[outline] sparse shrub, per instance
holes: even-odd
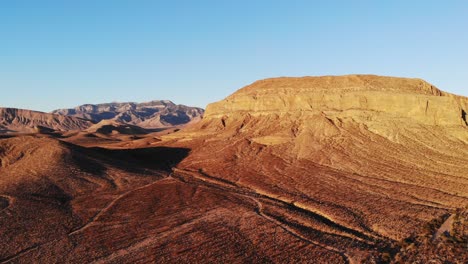
[[[384,252],[383,254],[382,252],[381,259],[382,263],[390,263],[391,259],[391,257],[390,253],[386,252]]]

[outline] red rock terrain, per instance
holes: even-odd
[[[103,134],[93,130],[76,134],[63,134],[59,140],[42,134],[0,139],[0,261],[7,263],[88,263],[207,262],[252,263],[404,263],[408,262],[467,263],[466,244],[468,240],[468,126],[466,120],[468,99],[443,92],[423,80],[361,75],[332,77],[279,78],[259,81],[240,90],[222,101],[209,105],[202,121],[176,133],[159,132],[124,138],[121,133]]]
[[[51,132],[56,130],[58,131],[81,130],[87,128],[93,124],[90,120],[85,119],[46,113],[28,110],[11,108],[0,108],[0,133],[27,132]]]
[[[263,202],[274,201],[285,208],[265,206],[267,215],[314,243],[327,244],[335,254],[346,253],[348,261],[363,261],[368,255],[362,252],[371,249],[392,254],[398,251],[393,243],[423,231],[426,223],[451,211],[468,206],[468,128],[465,114],[468,107],[468,99],[443,92],[423,80],[373,76],[351,76],[333,77],[278,78],[259,81],[238,91],[224,100],[208,106],[204,119],[191,130],[167,136],[167,140],[193,149],[191,154],[179,164],[177,172],[189,173],[197,178],[248,189],[263,198]],[[466,252],[460,259],[467,260]]]

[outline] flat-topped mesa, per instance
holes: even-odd
[[[233,115],[235,113],[248,113],[252,115],[260,115],[270,113],[280,114],[284,113],[301,112],[323,113],[330,112],[340,112],[340,115],[352,116],[359,112],[376,112],[388,114],[397,118],[410,118],[420,123],[428,125],[467,125],[462,113],[466,113],[468,109],[468,98],[454,95],[443,92],[424,80],[418,79],[389,77],[370,75],[347,75],[342,76],[305,77],[299,78],[275,78],[258,81],[241,89],[222,101],[208,105],[205,115],[205,119],[216,118]]]
[[[423,94],[430,95],[436,95],[440,96],[444,93],[429,83],[421,79],[411,78],[404,78],[370,75],[345,75],[343,76],[323,76],[313,77],[309,76],[303,77],[287,77],[271,78],[257,81],[252,84],[241,89],[237,92],[247,94],[252,92],[256,93],[260,90],[265,91],[281,90],[285,91],[287,90],[296,91],[300,90],[325,91],[339,91],[343,92],[358,91],[379,91],[402,92]]]

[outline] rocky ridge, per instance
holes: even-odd
[[[91,121],[80,118],[46,113],[28,110],[11,108],[0,108],[0,132],[47,132],[58,131],[81,130],[87,128],[93,124]]]
[[[159,100],[142,103],[127,102],[123,103],[87,104],[70,109],[57,109],[51,113],[57,114],[78,117],[92,120],[97,123],[103,120],[113,120],[122,123],[136,125],[145,128],[158,128],[178,126],[187,124],[193,122],[199,121],[204,113],[203,109],[194,107],[190,107],[182,105],[177,105],[170,101],[166,100]]]

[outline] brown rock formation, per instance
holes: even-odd
[[[362,260],[366,254],[350,244],[340,245],[350,237],[356,240],[363,239],[371,244],[384,241],[391,244],[420,231],[429,220],[439,217],[455,208],[462,208],[468,205],[468,128],[465,115],[468,104],[468,99],[442,92],[423,80],[361,75],[332,77],[278,78],[255,82],[221,101],[208,106],[203,120],[192,129],[164,137],[178,145],[190,146],[192,154],[177,167],[192,172],[205,179],[214,179],[248,189],[266,198],[285,204],[300,214],[308,214],[310,218],[286,212],[270,212],[270,216],[287,223],[289,227],[298,226],[317,235],[308,236],[312,241],[319,242],[332,233],[336,236],[328,242],[335,250],[342,249],[350,254],[348,259]],[[380,251],[393,251],[383,246]]]
[[[98,123],[84,130],[84,132],[92,133],[111,134],[146,134],[149,132],[148,131],[140,127],[126,124],[111,120],[103,120]]]
[[[308,77],[300,78],[278,78],[259,81],[240,90],[226,99],[208,106],[206,115],[207,119],[214,118],[233,113],[249,113],[259,115],[270,113],[274,114],[303,112],[305,114],[324,112],[330,116],[352,116],[367,119],[378,114],[384,114],[393,119],[402,118],[409,118],[418,123],[429,125],[466,125],[466,121],[462,116],[462,112],[468,110],[468,102],[465,98],[443,92],[432,85],[420,79],[411,79],[365,75],[350,75],[344,76]]]
[[[467,98],[445,93],[422,80],[360,75],[329,77],[281,78],[260,81],[244,88],[220,102],[209,105],[203,121],[171,135],[164,131],[142,135],[138,138],[103,136],[98,130],[110,126],[112,131],[122,128],[120,124],[107,121],[61,141],[39,135],[0,139],[0,261],[8,263],[55,262],[68,263],[198,262],[237,263],[387,263],[416,262],[467,263],[466,246],[468,239],[467,226],[468,186],[468,127],[466,123]],[[95,146],[100,143],[107,148],[85,148],[64,141]],[[92,142],[76,139],[85,135],[93,136]],[[449,234],[435,236],[440,229],[450,230]]]
[[[157,100],[149,102],[139,103],[130,102],[122,103],[109,103],[93,105],[89,104],[79,106],[72,109],[61,109],[53,111],[52,113],[77,117],[93,120],[95,123],[105,120],[112,120],[121,123],[140,126],[140,127],[153,129],[158,128],[164,128],[178,126],[182,126],[199,121],[204,113],[204,109],[182,105],[177,105],[170,101],[166,100]]]
[[[59,131],[80,130],[87,128],[93,124],[91,121],[83,119],[40,112],[28,110],[11,108],[0,108],[0,133],[5,132],[42,132],[55,130]]]

